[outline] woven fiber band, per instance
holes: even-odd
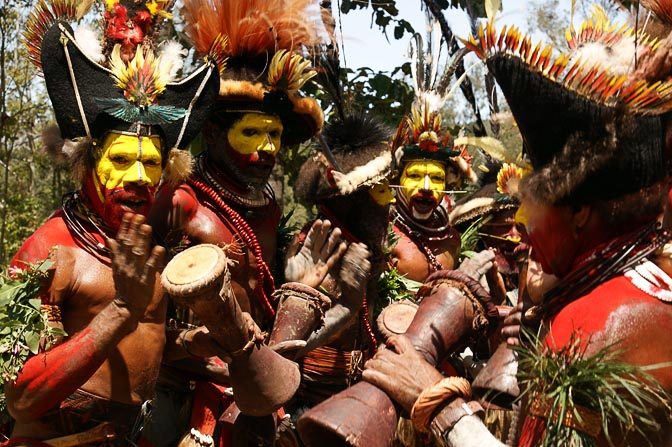
[[[585,433],[594,438],[598,437],[602,429],[602,418],[598,412],[579,405],[574,406],[566,409],[563,419],[562,425]],[[546,420],[550,417],[551,409],[547,399],[543,398],[536,398],[533,402],[529,410],[529,414],[534,417]],[[554,414],[554,420],[557,420],[559,414]]]
[[[418,431],[425,433],[429,432],[430,420],[435,411],[442,403],[451,398],[458,396],[468,400],[471,396],[471,386],[468,380],[461,377],[447,377],[439,381],[422,391],[416,400],[411,411],[410,417],[413,424]]]

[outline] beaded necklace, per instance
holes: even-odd
[[[198,178],[192,176],[186,181],[190,186],[196,190],[200,191],[205,197],[204,204],[209,208],[223,221],[231,223],[240,237],[253,254],[257,267],[257,280],[256,288],[258,301],[271,317],[275,315],[275,311],[271,305],[268,297],[275,290],[275,286],[273,277],[268,266],[263,259],[261,247],[253,230],[241,215],[231,208],[222,198],[219,194],[224,188],[214,175],[210,175],[209,177],[203,176],[207,183],[210,178],[215,183],[211,186]],[[204,172],[208,168],[203,165]]]
[[[446,224],[436,228],[429,227],[420,224],[406,214],[403,207],[392,207],[392,215],[394,224],[421,250],[430,266],[436,272],[446,269],[436,257],[430,248],[425,244],[425,240],[436,241],[440,241],[452,237],[450,224]],[[434,213],[435,217],[443,222],[448,222],[448,216],[438,212],[439,208],[437,208]],[[436,236],[429,236],[433,234]]]
[[[62,199],[62,203],[61,207],[63,214],[65,224],[86,251],[95,256],[109,262],[111,254],[109,248],[98,240],[84,224],[88,224],[93,227],[98,235],[104,240],[108,238],[107,234],[111,231],[98,215],[93,212],[84,202],[80,192],[71,192],[65,194]]]
[[[205,153],[198,156],[196,164],[196,171],[200,177],[206,180],[209,185],[228,201],[245,208],[252,208],[265,207],[275,198],[272,190],[268,184],[266,184],[264,191],[256,190],[248,191],[244,191],[234,187],[232,182],[224,172],[211,162]]]
[[[530,309],[525,316],[532,320],[544,319],[554,315],[571,302],[585,295],[599,285],[612,278],[620,275],[637,265],[644,258],[672,239],[672,233],[658,228],[658,221],[652,223],[624,236],[614,240],[602,248],[597,249],[581,260],[577,267],[554,287],[544,294],[544,302]]]

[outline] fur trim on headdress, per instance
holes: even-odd
[[[341,170],[336,170],[317,147],[318,154],[306,161],[301,168],[295,184],[295,195],[301,200],[307,203],[314,204],[330,197],[349,195],[366,187],[375,185],[389,176],[391,165],[391,156],[387,143],[391,131],[376,119],[364,114],[346,116],[344,121],[336,120],[328,124],[323,131],[323,136]]]
[[[391,156],[388,152],[384,152],[364,165],[360,166],[345,174],[337,171],[332,171],[334,181],[340,195],[347,195],[367,186],[372,186],[380,182],[386,178],[390,170],[391,160]]]

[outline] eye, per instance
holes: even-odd
[[[409,179],[416,180],[420,179],[423,177],[419,174],[409,174],[408,177]]]
[[[281,136],[281,132],[277,130],[276,130],[269,132],[270,137],[273,139],[279,138]]]
[[[246,128],[242,130],[242,132],[243,136],[247,137],[251,137],[257,135],[257,130],[255,129],[250,128]]]
[[[160,161],[155,159],[149,159],[144,161],[143,160],[143,164],[147,166],[153,167],[157,167],[160,166]]]
[[[445,177],[441,176],[432,176],[431,179],[432,181],[437,182],[443,182],[445,181]]]
[[[110,158],[113,163],[120,164],[124,164],[128,163],[129,159],[127,157],[120,155],[115,155],[117,156],[113,156]]]

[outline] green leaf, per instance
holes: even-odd
[[[37,354],[39,349],[40,341],[40,337],[39,333],[31,332],[32,333],[27,333],[25,337],[25,343],[28,347],[29,351],[33,354]]]

